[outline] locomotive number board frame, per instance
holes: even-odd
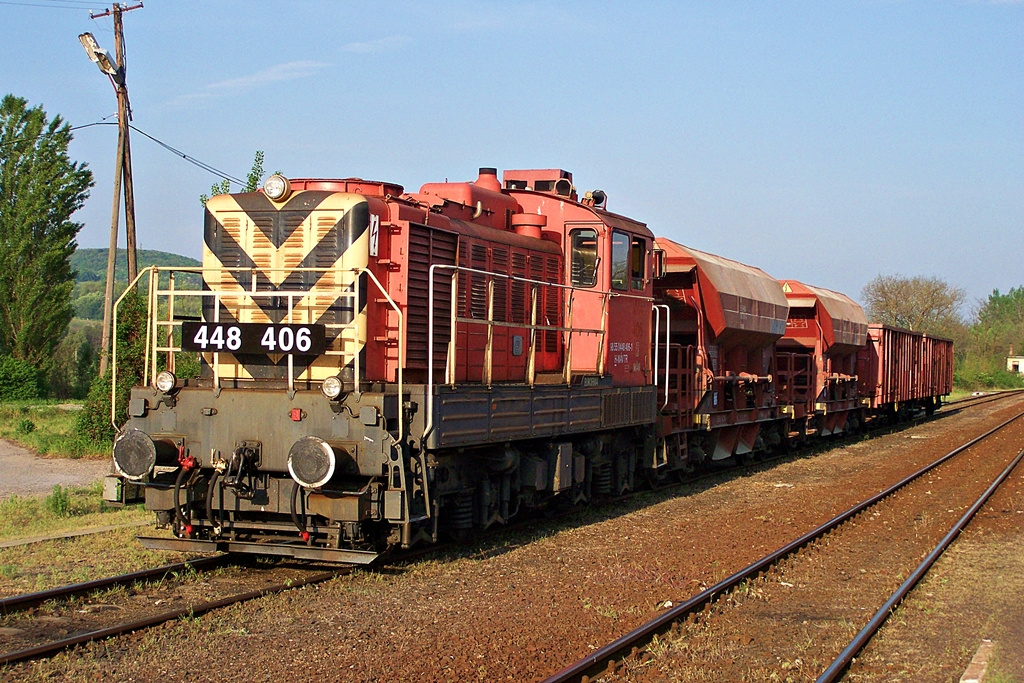
[[[194,352],[225,352],[237,354],[287,354],[310,356],[323,354],[326,349],[326,327],[322,324],[221,323],[186,321],[182,324],[182,350]]]

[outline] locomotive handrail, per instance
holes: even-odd
[[[535,378],[536,335],[538,331],[557,331],[567,335],[564,375],[566,383],[570,381],[571,363],[571,342],[573,334],[597,334],[601,339],[598,348],[597,373],[604,374],[604,339],[607,327],[608,304],[611,298],[621,297],[653,302],[654,298],[607,291],[601,291],[496,272],[452,264],[433,264],[429,267],[428,294],[426,417],[424,430],[421,439],[424,443],[434,427],[433,418],[435,323],[435,273],[439,270],[452,271],[450,296],[451,308],[448,351],[446,361],[446,384],[455,384],[455,355],[456,323],[488,325],[488,339],[485,357],[484,377],[489,385],[491,378],[491,342],[494,327],[518,328],[530,330],[530,353],[527,364],[526,379],[532,386]],[[458,275],[463,272],[501,278],[511,283],[518,282],[531,285],[531,318],[529,323],[523,323],[493,320],[493,279],[488,284],[487,319],[458,316]],[[569,312],[566,326],[537,324],[537,286],[570,291],[569,300],[564,303]],[[577,328],[572,326],[572,302],[576,291],[602,296],[602,320],[600,328]],[[473,292],[467,291],[467,302],[471,297]]]
[[[114,303],[112,314],[111,346],[111,407],[110,412],[111,424],[116,432],[118,429],[116,422],[117,354],[117,319],[118,307],[127,295],[134,290],[141,277],[155,267],[151,266],[139,272]],[[147,335],[146,339],[148,356],[149,328],[147,324]],[[101,353],[107,351],[103,349]]]
[[[159,353],[167,353],[168,369],[174,370],[174,354],[181,351],[181,347],[173,345],[173,329],[182,323],[174,318],[174,296],[186,296],[214,300],[213,322],[219,322],[221,299],[239,297],[286,297],[288,301],[288,321],[294,319],[295,299],[315,294],[337,294],[337,298],[360,300],[360,275],[366,273],[398,317],[398,339],[402,339],[404,332],[404,315],[397,303],[385,290],[375,275],[366,268],[349,269],[323,268],[277,268],[231,267],[207,268],[192,266],[162,268],[150,265],[138,274],[114,304],[113,323],[116,330],[118,308],[129,291],[133,291],[143,276],[149,276],[146,334],[146,358],[143,371],[143,386],[149,386],[151,378],[157,376]],[[257,280],[259,273],[331,272],[353,274],[355,288],[350,292],[326,289],[257,290]],[[203,275],[207,273],[246,272],[252,275],[251,288],[234,291],[190,290],[175,289],[175,272],[193,273]],[[117,363],[115,342],[112,355],[111,424],[116,429]],[[404,346],[398,344],[398,396],[402,397],[404,389]],[[220,389],[220,373],[219,352],[212,351],[213,388]],[[294,393],[294,354],[286,354],[288,358],[287,378],[289,391]],[[325,324],[329,328],[337,328],[339,338],[356,325],[356,315],[351,322]],[[354,353],[354,384],[358,393],[361,378],[360,353]],[[159,299],[162,295],[168,297],[167,320],[160,320]],[[160,326],[167,327],[167,342],[163,347],[159,343],[159,330]],[[161,272],[168,272],[168,288],[159,288],[159,276]],[[399,439],[403,433],[404,421],[401,409],[398,418]],[[325,350],[324,355],[347,355],[344,351]]]
[[[664,393],[665,398],[660,410],[665,410],[669,402],[669,368],[670,324],[671,310],[669,306],[665,304],[654,304],[653,308],[655,315],[654,350],[654,386],[657,387],[658,383],[659,344],[658,339],[660,335],[661,309],[665,309],[666,324],[664,345],[665,343],[665,361],[664,382],[665,386]]]

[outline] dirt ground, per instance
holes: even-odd
[[[0,500],[13,494],[22,495],[33,495],[50,493],[55,485],[68,486],[86,485],[101,479],[110,472],[111,465],[108,459],[85,459],[43,458],[28,450],[6,440],[0,439]]]
[[[939,457],[953,446],[1023,409],[1024,400],[1008,400],[742,474],[724,474],[681,490],[651,493],[623,504],[596,507],[524,532],[504,533],[438,558],[337,579],[322,585],[250,602],[144,632],[93,644],[42,662],[0,669],[0,679],[252,681],[311,680],[525,681],[541,679],[640,625],[671,603],[687,598]],[[983,637],[994,637],[1003,681],[1024,681],[1018,636],[1024,631],[1024,579],[1019,569],[1024,550],[1024,474],[1016,473],[1009,489],[983,516],[984,526],[968,532],[949,552],[955,568],[946,567],[903,608],[897,628],[880,635],[846,679],[860,681],[957,681]],[[773,657],[764,656],[756,675],[744,675],[725,660],[717,680],[813,680],[817,673],[787,657],[794,634],[814,619],[794,616],[784,601],[774,601],[778,638],[756,633]],[[666,643],[626,680],[696,680],[684,668],[673,670]],[[850,567],[871,567],[888,542],[882,535],[859,557],[850,552]],[[754,641],[705,638],[720,653]],[[746,599],[756,599],[759,586],[750,584]],[[812,614],[831,605],[802,606]],[[851,615],[849,628],[861,627]],[[932,497],[937,485],[921,495]]]

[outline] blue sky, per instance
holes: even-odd
[[[1024,284],[1024,2],[583,2],[216,2],[145,0],[145,7],[124,14],[129,88],[137,128],[237,178],[245,178],[257,148],[266,151],[266,169],[295,177],[360,177],[397,182],[414,191],[425,182],[475,179],[479,167],[569,169],[579,190],[605,189],[612,210],[645,222],[660,236],[761,267],[776,278],[794,278],[859,297],[862,286],[879,273],[937,276],[966,289],[972,301]],[[77,126],[114,118],[117,102],[107,80],[86,57],[76,37],[86,30],[113,53],[112,19],[89,19],[89,0],[0,0],[0,38],[6,49],[0,91],[24,97]],[[219,179],[133,132],[132,143],[140,246],[199,256],[203,212],[197,198]],[[97,184],[81,213],[80,246],[105,247],[109,229],[116,128],[96,126],[77,131],[70,153],[93,169]]]

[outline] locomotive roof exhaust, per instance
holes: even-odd
[[[479,167],[478,177],[474,184],[482,188],[495,191],[500,192],[502,188],[497,176],[497,168],[493,167]]]

